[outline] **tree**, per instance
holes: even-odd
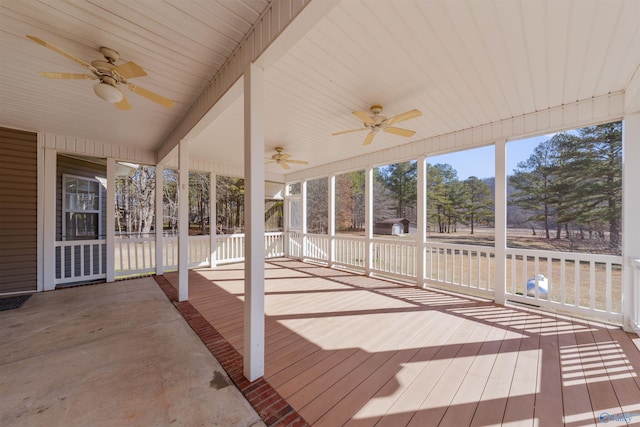
[[[206,225],[209,218],[209,208],[210,192],[209,185],[210,179],[208,173],[200,172],[189,172],[189,215],[190,223],[195,221],[199,226],[201,235],[207,234]]]
[[[583,128],[578,130],[579,137],[582,143],[579,152],[581,156],[581,162],[575,164],[574,168],[582,177],[576,191],[588,197],[587,207],[592,207],[580,215],[581,221],[586,221],[598,219],[608,224],[610,249],[619,250],[621,243],[620,236],[621,232],[622,178],[622,122],[617,122]]]
[[[417,184],[417,161],[409,161],[405,162],[392,164],[383,169],[383,176],[385,180],[386,187],[394,200],[395,216],[399,218],[406,218],[412,221],[416,222]]]
[[[170,169],[164,169],[163,176],[163,222],[169,227],[171,234],[175,235],[177,230],[178,214],[178,171]]]
[[[567,238],[572,239],[570,228],[578,227],[580,238],[584,239],[584,230],[595,231],[601,240],[605,240],[605,228],[609,230],[609,249],[619,252],[620,244],[622,159],[621,122],[614,122],[557,134],[550,139],[538,145],[527,161],[519,163],[514,175],[510,177],[510,183],[517,189],[511,194],[510,203],[518,206],[531,212],[530,220],[543,221],[547,239],[550,238],[549,228],[555,221],[556,231],[556,239],[560,239],[563,227]]]
[[[374,223],[379,222],[385,219],[390,218],[395,216],[395,198],[386,183],[386,175],[383,167],[373,168],[373,189]]]
[[[458,220],[458,212],[455,205],[459,191],[459,181],[457,177],[457,172],[450,164],[438,164],[432,165],[427,163],[427,223],[435,225],[440,233],[448,233],[455,229],[455,224]]]
[[[221,176],[216,176],[216,188],[217,200],[216,204],[217,216],[217,220],[222,226],[223,230],[229,230],[242,229],[244,224],[244,179]]]
[[[307,181],[307,227],[310,233],[328,233],[328,178],[320,178],[318,179]]]
[[[518,190],[511,194],[511,198],[509,202],[531,212],[529,220],[543,221],[546,239],[550,239],[550,226],[553,213],[553,196],[551,188],[555,170],[555,157],[554,144],[548,140],[538,145],[527,160],[519,163],[510,179],[510,183]]]
[[[355,201],[353,183],[348,174],[343,174],[336,177],[335,182],[336,202],[335,225],[337,231],[348,231],[354,229],[355,217]]]
[[[155,212],[155,167],[142,165],[132,170],[130,175],[116,177],[115,184],[116,220],[116,225],[119,233],[124,233],[142,235],[150,233],[154,224]]]
[[[493,195],[489,186],[481,180],[474,176],[471,176],[463,182],[463,200],[461,204],[463,218],[465,218],[471,229],[471,234],[474,234],[474,224],[493,220],[494,206]]]

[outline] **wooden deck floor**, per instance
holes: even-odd
[[[313,426],[468,426],[506,425],[577,426],[601,424],[606,419],[609,425],[627,425],[602,414],[631,416],[630,423],[640,423],[640,355],[637,336],[626,333],[619,328],[525,308],[496,306],[491,302],[433,290],[424,290],[287,259],[277,259],[266,262],[266,366],[265,379]],[[209,270],[190,271],[190,302],[241,354],[243,345],[243,264],[232,264]],[[166,278],[176,284],[176,274],[167,274]]]

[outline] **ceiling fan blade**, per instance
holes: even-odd
[[[73,73],[51,72],[38,72],[39,75],[45,77],[53,79],[97,79],[97,77],[85,74]]]
[[[405,129],[391,126],[388,126],[384,128],[385,132],[394,134],[406,137],[410,137],[414,135],[416,132],[412,130]]]
[[[391,125],[399,122],[418,117],[422,115],[422,113],[418,110],[416,109],[397,115],[390,118],[385,121],[385,124]]]
[[[97,71],[93,66],[86,62],[70,54],[54,45],[39,38],[31,35],[27,35],[26,37],[33,41],[42,45],[54,51],[59,54],[64,56],[73,61],[93,71]]]
[[[335,136],[348,133],[356,132],[366,130],[368,130],[369,129],[364,127],[362,128],[354,129],[343,131],[338,132],[330,134],[333,136]]]
[[[280,165],[283,169],[287,170],[291,168],[289,166],[286,162],[282,161],[278,163],[280,164]]]
[[[172,108],[174,104],[174,101],[157,94],[141,87],[127,82],[126,86],[129,90],[142,96],[152,101],[164,106],[168,108]]]
[[[119,102],[114,104],[117,109],[122,110],[130,110],[131,108],[131,106],[128,101],[126,97],[123,93],[123,99]]]
[[[138,77],[142,77],[147,75],[146,71],[141,67],[133,62],[129,61],[114,68],[113,71],[117,72],[121,76],[126,79]]]
[[[280,158],[283,160],[288,160],[292,155],[288,153],[280,153]]]
[[[369,114],[363,111],[355,111],[351,113],[360,119],[365,123],[367,124],[371,124],[375,123],[373,119],[371,118]]]
[[[363,145],[367,145],[371,144],[375,136],[376,132],[372,131],[366,136],[366,137],[364,141],[363,140]]]
[[[287,160],[288,163],[304,165],[308,165],[310,163],[307,161],[299,160],[289,159],[291,160]]]

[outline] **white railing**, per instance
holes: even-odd
[[[506,294],[508,299],[552,309],[561,310],[622,323],[622,256],[529,250],[508,248],[507,253],[507,279]]]
[[[507,278],[506,295],[508,300],[539,306],[545,308],[622,323],[622,257],[616,256],[513,249],[507,251]],[[425,284],[490,298],[495,295],[495,251],[493,247],[428,242],[424,247],[424,254],[420,251],[418,243],[406,236],[399,238],[387,238],[375,237],[369,241],[371,251],[369,269],[371,273],[405,280],[418,284]],[[288,239],[290,257],[325,262],[331,265],[367,272],[367,239],[361,236],[336,236],[305,234],[290,231]],[[425,258],[425,270],[423,280],[418,279],[418,264],[422,259],[422,254]],[[640,317],[640,294],[637,303]],[[640,264],[636,273],[640,278]]]
[[[269,232],[265,234],[265,258],[269,259],[270,258],[282,257],[285,255],[284,248],[284,236],[282,232]]]
[[[218,263],[224,263],[239,262],[244,260],[245,238],[244,234],[233,234],[229,235],[220,235],[216,236],[216,244],[217,248],[216,257]]]
[[[117,278],[156,272],[155,236],[144,238],[115,238],[115,270]],[[225,263],[244,261],[244,249],[245,243],[244,234],[216,235],[216,263]],[[211,246],[210,236],[206,235],[188,237],[188,267],[193,268],[210,266]],[[162,238],[163,246],[162,254],[163,262],[163,270],[167,271],[176,270],[178,266],[178,240],[176,236]],[[274,232],[265,234],[265,258],[272,258],[284,255],[283,242],[283,233]]]
[[[97,280],[106,278],[106,240],[86,240],[84,241],[55,241],[55,253],[56,261],[54,282],[56,285]]]
[[[396,277],[402,279],[409,279],[413,281],[417,278],[417,258],[418,250],[416,241],[402,238],[393,239],[373,238],[372,243],[371,272]]]
[[[303,234],[299,232],[293,231],[289,231],[287,234],[288,241],[288,245],[289,257],[295,258],[302,259],[304,255],[303,246]]]
[[[333,265],[344,268],[357,269],[355,270],[365,270],[366,260],[365,238],[360,236],[335,236],[334,239]]]
[[[155,237],[116,237],[114,243],[115,244],[114,253],[115,271],[116,277],[122,277],[132,275],[137,275],[154,272],[156,263],[155,246]]]
[[[408,238],[375,238],[370,240],[370,263],[367,267],[367,239],[361,236],[333,236],[288,232],[287,237],[289,257],[311,260],[340,267],[408,280],[417,284],[425,283],[450,289],[492,297],[495,283],[495,250],[491,247],[487,247],[428,242],[421,253],[418,243]],[[622,323],[622,257],[618,256],[517,249],[510,248],[506,250],[507,283],[505,292],[508,300]],[[56,242],[56,285],[106,278],[106,245],[105,240]],[[155,272],[155,238],[144,238],[116,238],[114,252],[116,277]],[[216,235],[216,263],[224,263],[244,261],[244,234]],[[210,236],[189,236],[189,268],[210,265]],[[163,266],[165,270],[176,269],[178,262],[177,237],[163,237]],[[265,258],[285,256],[283,233],[265,233]],[[640,286],[640,261],[633,261],[635,282]],[[418,279],[418,264],[425,255],[425,270],[423,280]],[[640,319],[640,292],[635,297],[635,318]]]
[[[322,234],[307,234],[303,237],[304,255],[305,259],[325,264],[327,264],[329,260],[329,239],[328,235]]]
[[[433,242],[427,242],[426,247],[426,265],[425,278],[429,283],[433,283],[464,292],[466,290],[491,296],[494,290],[494,248],[481,246],[461,245]]]

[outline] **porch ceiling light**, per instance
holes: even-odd
[[[106,101],[110,103],[117,103],[123,100],[124,95],[119,89],[112,85],[104,82],[101,82],[94,85],[94,92],[101,98]]]

